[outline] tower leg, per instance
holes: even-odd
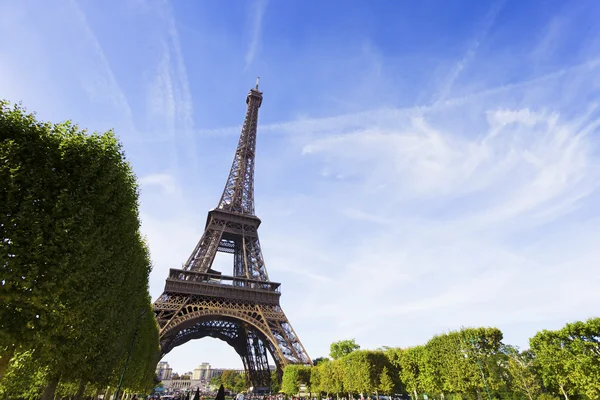
[[[248,377],[250,382],[254,388],[260,388],[258,387],[266,388],[270,387],[270,373],[267,355],[267,350],[262,341],[253,331],[247,331],[246,340],[247,340],[248,362]]]

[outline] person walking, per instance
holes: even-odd
[[[224,386],[221,384],[217,393],[215,400],[225,400],[225,397]]]

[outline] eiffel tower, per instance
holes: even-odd
[[[221,339],[234,348],[241,358],[249,381],[256,388],[267,388],[270,383],[270,373],[267,356],[268,351],[275,362],[280,373],[286,364],[312,364],[310,359],[279,304],[281,293],[280,284],[269,280],[261,249],[257,230],[262,220],[255,216],[254,199],[254,172],[258,111],[262,101],[262,93],[258,89],[258,78],[256,87],[251,89],[246,99],[247,111],[230,172],[223,193],[216,209],[209,211],[204,233],[182,269],[170,269],[163,294],[154,302],[154,309],[159,326],[161,351],[163,356],[174,348],[194,339],[209,337]],[[233,276],[227,276],[211,268],[217,251],[233,254]]]

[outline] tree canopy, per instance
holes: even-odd
[[[28,370],[34,378],[27,392],[47,398],[73,383],[78,393],[90,388],[113,385],[123,370],[127,355],[133,343],[132,357],[124,381],[125,387],[133,390],[151,387],[159,355],[158,332],[148,293],[148,277],[151,267],[148,249],[139,231],[138,190],[135,177],[113,132],[90,134],[69,122],[55,124],[40,121],[20,107],[0,101],[0,204],[0,234],[3,239],[0,255],[2,270],[0,289],[0,394],[17,390],[21,374]]]
[[[246,375],[232,370],[225,370],[220,377],[218,384],[223,384],[224,388],[236,392],[240,392],[248,387],[248,383],[246,377]]]
[[[500,330],[492,327],[468,328],[436,335],[423,345],[403,349],[387,347],[376,350],[353,350],[332,360],[324,359],[312,367],[288,365],[284,370],[283,392],[291,396],[298,394],[300,386],[304,384],[311,393],[350,397],[405,393],[415,400],[427,395],[429,399],[479,399],[487,397],[487,390],[493,399],[555,400],[560,396],[569,399],[580,399],[593,400],[600,398],[600,318],[594,318],[584,322],[574,322],[557,331],[541,331],[531,339],[531,349],[523,351],[502,342],[503,336]]]
[[[330,357],[335,360],[347,355],[356,350],[360,349],[360,345],[356,344],[355,339],[348,340],[344,340],[332,343],[330,346]]]

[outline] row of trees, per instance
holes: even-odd
[[[222,375],[214,376],[209,383],[215,390],[223,383],[224,388],[235,393],[243,392],[249,388],[250,384],[249,380],[247,378],[246,374],[242,373],[241,374],[231,370],[225,370]],[[281,388],[277,371],[272,371],[271,374],[271,388],[270,386],[271,393],[277,394]]]
[[[53,399],[55,395],[75,394],[79,397],[117,386],[127,361],[129,366],[122,380],[123,387],[132,391],[148,390],[154,385],[154,369],[159,357],[158,331],[148,291],[148,278],[151,266],[148,250],[139,230],[137,181],[113,132],[88,134],[69,122],[54,124],[39,121],[19,107],[0,101],[0,235],[2,239],[0,256],[0,397]]]
[[[226,370],[220,375],[216,376],[212,378],[210,382],[211,386],[215,388],[219,388],[222,383],[225,389],[238,393],[243,391],[248,388],[248,382],[245,375],[232,370]]]
[[[289,395],[295,395],[303,384],[308,392],[330,395],[361,394],[366,397],[372,394],[408,393],[414,399],[422,399],[425,394],[431,399],[554,399],[559,396],[565,399],[600,399],[600,317],[586,321],[568,324],[561,330],[540,332],[530,339],[530,350],[520,351],[516,347],[504,344],[502,332],[495,328],[470,328],[435,336],[424,345],[405,349],[397,348],[384,348],[374,351],[360,350],[353,340],[334,343],[331,347],[331,359],[316,359],[313,367],[292,365],[285,367],[282,382],[282,391]]]

